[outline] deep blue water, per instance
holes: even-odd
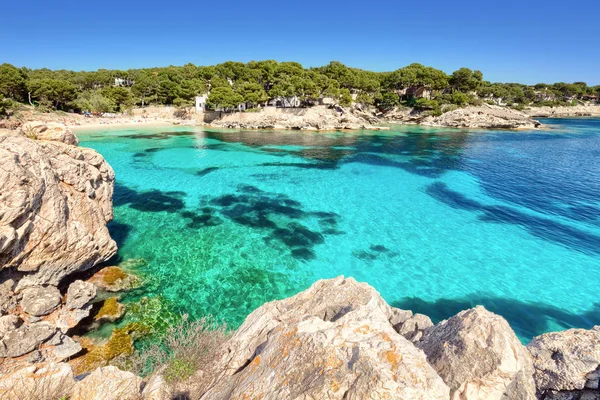
[[[427,314],[437,321],[478,303],[505,317],[523,341],[546,331],[600,325],[600,303],[597,296],[600,265],[600,118],[542,120],[553,129],[529,132],[428,129],[410,126],[393,127],[391,131],[347,133],[312,133],[288,131],[237,131],[182,127],[78,132],[83,145],[97,149],[115,169],[117,182],[114,199],[115,221],[109,226],[120,247],[117,261],[129,266],[138,263],[134,271],[145,277],[147,284],[124,300],[132,303],[147,295],[153,303],[141,312],[148,318],[162,318],[170,313],[186,313],[196,318],[209,314],[235,327],[241,323],[247,314],[264,302],[298,293],[317,279],[346,275],[371,284],[394,306]]]

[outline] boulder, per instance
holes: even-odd
[[[51,347],[44,349],[46,354],[45,358],[50,359],[56,362],[63,361],[77,354],[82,350],[82,346],[77,342],[76,342],[68,336],[65,335],[61,332],[56,332],[52,338],[45,343]]]
[[[62,298],[59,290],[53,286],[37,286],[33,287],[28,287],[22,291],[22,299],[20,303],[23,310],[27,313],[34,316],[40,316],[49,314],[59,306]]]
[[[4,205],[0,220],[0,269],[15,269],[23,274],[17,285],[16,291],[29,286],[56,285],[65,277],[74,272],[85,270],[111,257],[116,251],[116,245],[109,235],[106,223],[112,219],[112,197],[114,182],[114,172],[99,154],[93,150],[73,146],[58,142],[31,140],[17,134],[1,134],[0,142],[0,185],[3,189],[0,193],[0,204]]]
[[[409,318],[401,324],[396,324],[395,328],[397,331],[399,333],[409,340],[414,342],[418,342],[422,337],[425,330],[433,326],[431,319],[425,315],[421,314],[415,314]]]
[[[23,124],[20,129],[21,134],[31,139],[39,140],[56,141],[71,145],[78,145],[79,141],[77,137],[72,133],[71,129],[61,124],[53,122],[35,121],[31,121]]]
[[[425,353],[429,362],[451,389],[451,399],[470,400],[479,399],[483,400],[506,399],[523,400],[536,398],[532,360],[528,353],[508,324],[505,319],[488,311],[479,305],[478,307],[461,312],[455,316],[438,324],[427,330],[418,345]]]
[[[68,310],[80,309],[87,305],[96,295],[96,287],[92,283],[86,282],[79,280],[77,280],[70,284],[67,291],[67,295],[66,306]]]
[[[550,390],[559,391],[567,391],[589,389],[599,389],[600,367],[600,326],[591,330],[577,329],[572,329],[560,332],[547,333],[534,338],[527,346],[527,350],[531,353],[535,370],[535,380],[538,391],[543,392]]]
[[[55,332],[56,328],[46,322],[39,322],[32,324],[23,324],[18,328],[7,333],[0,342],[0,358],[5,357],[18,357],[28,353],[34,350],[41,344],[50,338]]]
[[[17,328],[18,328],[20,322],[21,322],[20,318],[15,315],[7,315],[0,317],[0,340],[7,334]]]
[[[5,400],[44,399],[65,399],[75,383],[72,370],[68,364],[63,363],[55,364],[32,365],[12,371],[4,372],[0,372],[0,399]]]
[[[98,289],[109,292],[116,292],[129,290],[137,287],[140,285],[140,281],[138,277],[132,274],[126,272],[121,268],[117,266],[110,266],[101,269],[92,276],[88,281],[97,287]],[[138,260],[131,260],[134,262]]]
[[[349,278],[339,277],[335,279],[317,281],[311,288],[291,298],[267,303],[253,312],[225,345],[226,350],[218,369],[223,372],[201,399],[259,398],[264,399],[300,398],[333,399],[393,398],[404,399],[448,399],[449,389],[427,362],[424,354],[409,341],[395,331],[390,323],[391,309],[372,287]]]
[[[130,372],[123,371],[113,366],[108,366],[97,369],[75,385],[68,400],[137,400],[141,397],[142,379]]]

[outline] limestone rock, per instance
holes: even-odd
[[[409,399],[448,399],[449,389],[426,361],[424,354],[406,339],[394,331],[390,323],[391,309],[372,287],[349,278],[340,278],[318,281],[306,291],[288,299],[267,303],[252,313],[226,345],[227,352],[221,361],[223,373],[202,399],[260,398],[265,400],[291,398],[340,399],[388,398]]]
[[[59,306],[61,302],[61,295],[59,290],[53,286],[35,286],[33,287],[29,287],[23,290],[22,295],[21,305],[24,311],[34,316],[38,316],[47,315]]]
[[[579,329],[571,329],[566,331],[547,333],[534,338],[527,346],[527,350],[531,353],[535,369],[535,379],[538,390],[542,392],[547,390],[566,391],[570,390],[599,389],[600,367],[600,330],[596,329],[589,330]]]
[[[68,364],[62,363],[58,364],[34,365],[4,373],[0,372],[0,398],[4,400],[45,399],[62,399],[66,397],[75,383],[72,370]]]
[[[67,291],[67,297],[66,306],[68,310],[77,309],[83,308],[86,305],[96,296],[96,287],[91,283],[85,282],[80,280],[76,280],[76,281],[70,284]]]
[[[404,322],[414,315],[411,310],[404,310],[392,307],[391,308],[391,316],[389,321],[397,332]]]
[[[50,338],[55,332],[55,328],[45,321],[32,324],[25,324],[16,329],[9,332],[0,342],[0,357],[17,357],[28,353],[32,351],[41,344]]]
[[[107,366],[95,370],[89,375],[75,385],[69,399],[72,400],[138,400],[141,396],[142,379],[129,372],[122,371],[113,366]]]
[[[480,106],[471,106],[450,111],[436,117],[430,116],[424,118],[419,122],[424,125],[454,127],[497,129],[532,129],[537,127],[541,124],[525,113],[505,107],[484,104]]]
[[[461,312],[455,316],[438,324],[427,330],[418,345],[425,353],[429,362],[451,389],[451,399],[471,400],[476,399],[486,400],[503,399],[511,399],[518,400],[535,399],[535,390],[532,361],[528,353],[504,319],[479,306],[472,309]]]
[[[433,326],[431,319],[425,315],[421,314],[415,314],[402,323],[397,329],[398,334],[399,333],[409,340],[414,342],[418,342],[422,337],[424,331],[429,328]]]
[[[1,317],[0,318],[0,339],[1,339],[7,334],[15,329],[19,326],[20,320],[16,315],[6,315]]]
[[[74,272],[85,270],[111,257],[116,251],[116,244],[110,237],[105,224],[112,219],[112,197],[114,182],[114,172],[99,154],[93,150],[50,141],[37,141],[13,134],[1,134],[0,142],[0,185],[3,189],[0,193],[0,203],[3,207],[0,216],[0,268],[13,268],[25,274],[19,281],[16,290],[35,285],[56,285],[66,276]]]
[[[23,124],[20,130],[21,134],[31,139],[41,140],[56,141],[71,145],[78,145],[79,141],[77,137],[72,133],[71,129],[61,124],[53,122],[35,121],[31,121]]]
[[[77,354],[82,350],[82,346],[77,342],[76,342],[68,336],[65,335],[61,332],[56,332],[55,334],[46,344],[52,346],[43,350],[45,350],[46,358],[58,362],[63,361]]]

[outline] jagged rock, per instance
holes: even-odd
[[[411,310],[404,310],[392,307],[391,307],[391,316],[389,321],[397,332],[399,330],[404,322],[414,315]]]
[[[34,364],[41,362],[43,360],[43,356],[41,351],[37,350],[32,351],[27,358],[27,362]]]
[[[86,305],[96,296],[96,287],[91,283],[85,282],[80,280],[76,280],[76,281],[70,284],[67,291],[67,297],[66,306],[68,310],[77,309],[83,308]]]
[[[130,372],[122,371],[113,366],[107,366],[95,370],[89,375],[75,385],[68,400],[136,400],[140,398],[142,386],[142,379]]]
[[[527,349],[531,353],[535,370],[535,379],[538,390],[542,392],[547,390],[564,391],[588,389],[598,389],[600,374],[600,326],[591,330],[575,329],[559,332],[546,333],[535,338],[527,345]]]
[[[372,286],[340,277],[335,279],[318,281],[306,291],[288,299],[267,303],[252,313],[226,345],[228,351],[221,361],[224,372],[202,399],[260,398],[264,400],[290,398],[341,399],[385,398],[412,399],[448,399],[449,389],[426,361],[424,354],[405,338],[396,333],[389,322],[392,313],[390,308]]]
[[[46,358],[51,359],[56,362],[63,361],[77,354],[82,350],[82,346],[69,337],[65,335],[61,332],[56,332],[54,336],[45,343],[52,346],[47,349],[45,349],[46,353]]]
[[[541,398],[544,400],[600,400],[600,391],[596,390],[591,390],[586,390],[564,391],[549,391]]]
[[[409,340],[415,342],[419,341],[422,337],[424,331],[428,328],[433,326],[431,319],[425,315],[421,314],[415,314],[406,320],[397,330],[398,333],[402,335]]]
[[[37,316],[47,315],[58,307],[61,302],[61,295],[59,290],[53,286],[36,286],[34,287],[29,287],[23,290],[21,304],[23,310],[29,314]]]
[[[53,122],[35,121],[31,121],[23,124],[20,129],[21,134],[31,139],[40,140],[56,141],[71,145],[78,145],[79,141],[77,137],[72,133],[71,129],[63,125]]]
[[[8,313],[14,309],[17,305],[17,301],[12,292],[15,284],[13,279],[8,279],[0,284],[0,316]],[[2,235],[0,232],[0,242],[2,239]]]
[[[0,372],[0,399],[5,400],[44,399],[61,399],[66,398],[75,383],[72,371],[69,365],[64,363],[59,364],[31,365],[17,370],[4,373]]]
[[[78,325],[80,321],[84,319],[89,316],[92,308],[92,304],[87,304],[81,308],[77,308],[72,310],[68,310],[67,308],[62,308],[58,313],[55,323],[56,327],[64,333],[65,333],[70,329]]]
[[[111,257],[116,251],[116,244],[110,237],[105,224],[112,219],[112,197],[115,173],[99,154],[93,150],[73,146],[57,142],[31,140],[17,134],[1,134],[0,139],[0,163],[3,167],[0,171],[0,202],[4,207],[0,219],[0,243],[11,243],[0,247],[0,268],[15,269],[25,274],[18,282],[16,290],[35,285],[57,285],[66,276],[74,272],[87,269]]]
[[[55,328],[45,321],[33,324],[25,324],[16,329],[9,332],[0,342],[0,357],[17,357],[28,353],[32,351],[41,344],[50,338],[55,333]]]
[[[11,331],[17,328],[18,328],[20,321],[21,323],[20,318],[15,315],[7,315],[0,317],[0,339],[1,339],[7,334]]]
[[[142,397],[143,400],[162,400],[166,399],[173,398],[171,391],[168,385],[163,377],[160,373],[156,373],[150,377],[147,383],[143,388]]]
[[[532,361],[530,356],[508,324],[503,318],[479,306],[472,309],[461,312],[455,316],[438,324],[427,330],[418,345],[425,353],[429,362],[451,389],[451,399],[469,400],[478,399],[484,400],[505,399],[524,400],[535,399],[535,390]]]

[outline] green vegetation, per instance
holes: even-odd
[[[450,109],[449,105],[463,106],[483,102],[519,108],[526,105],[575,105],[582,101],[596,101],[600,95],[600,86],[590,87],[585,82],[526,85],[515,83],[493,83],[484,81],[482,71],[461,68],[449,75],[441,70],[415,63],[391,72],[374,72],[348,67],[339,62],[334,61],[323,67],[305,68],[299,63],[268,60],[243,63],[230,61],[213,66],[198,66],[191,64],[158,68],[123,70],[76,71],[18,68],[9,64],[0,64],[0,116],[17,103],[32,103],[41,110],[88,111],[95,113],[126,112],[133,107],[153,104],[173,105],[179,107],[192,106],[197,95],[209,94],[207,103],[212,108],[235,109],[241,104],[250,109],[258,109],[269,102],[289,106],[307,106],[314,105],[327,98],[327,102],[347,106],[358,104],[363,107],[375,106],[381,111],[389,110],[401,104],[436,113]]]

